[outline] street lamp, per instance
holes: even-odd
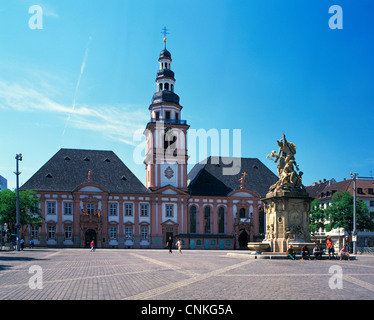
[[[19,174],[20,176],[19,167],[19,161],[22,161],[22,154],[20,153],[18,154],[17,154],[15,158],[16,160],[16,173],[15,171],[16,177],[16,219],[17,239],[17,251],[20,251],[20,214],[19,195]]]
[[[357,240],[356,221],[356,178],[357,180],[358,173],[351,173],[350,175],[354,182],[354,192],[353,194],[354,198],[353,203],[354,201],[353,208],[353,232],[352,236],[353,248],[353,254],[357,254]]]

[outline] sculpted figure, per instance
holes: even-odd
[[[277,141],[279,148],[278,153],[272,151],[270,155],[266,156],[276,163],[278,162],[277,170],[279,178],[278,182],[270,187],[270,191],[272,191],[279,188],[284,189],[297,189],[304,188],[301,181],[302,172],[298,173],[299,168],[295,160],[296,148],[295,144],[287,141],[285,136],[283,133],[283,138]]]

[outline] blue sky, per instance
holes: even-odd
[[[307,1],[251,0],[180,0],[169,1],[139,0],[135,1],[117,0],[64,0],[0,0],[0,117],[1,129],[0,152],[0,174],[8,180],[8,188],[15,188],[15,154],[23,153],[20,179],[21,185],[61,148],[113,150],[144,183],[144,164],[136,164],[132,158],[136,144],[133,139],[134,131],[144,128],[150,117],[148,108],[156,88],[155,79],[158,68],[158,56],[163,47],[161,29],[166,25],[169,31],[167,46],[172,55],[176,82],[175,90],[183,107],[182,118],[187,120],[192,129],[241,129],[241,156],[258,158],[275,173],[276,165],[265,156],[277,148],[276,140],[285,132],[287,139],[297,145],[296,160],[304,173],[303,182],[306,186],[323,178],[341,180],[354,171],[363,176],[372,176],[374,168],[374,74],[374,29],[372,21],[374,2],[370,0],[311,0]],[[33,4],[43,7],[43,30],[29,29],[29,9]],[[343,30],[330,30],[328,23],[331,16],[329,9],[334,4],[343,8]]]

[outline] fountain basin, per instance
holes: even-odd
[[[249,242],[247,245],[247,246],[251,251],[255,251],[260,253],[261,252],[265,252],[270,251],[270,247],[269,243],[265,242]]]

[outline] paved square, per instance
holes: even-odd
[[[167,250],[135,250],[99,249],[92,253],[87,249],[30,249],[19,252],[0,252],[0,300],[183,300],[273,300],[286,299],[299,300],[332,299],[336,300],[347,299],[374,299],[374,255],[359,255],[356,260],[348,261],[323,260],[319,261],[304,261],[251,259],[245,254],[230,256],[228,251],[185,251],[179,255],[176,250],[170,255]]]

